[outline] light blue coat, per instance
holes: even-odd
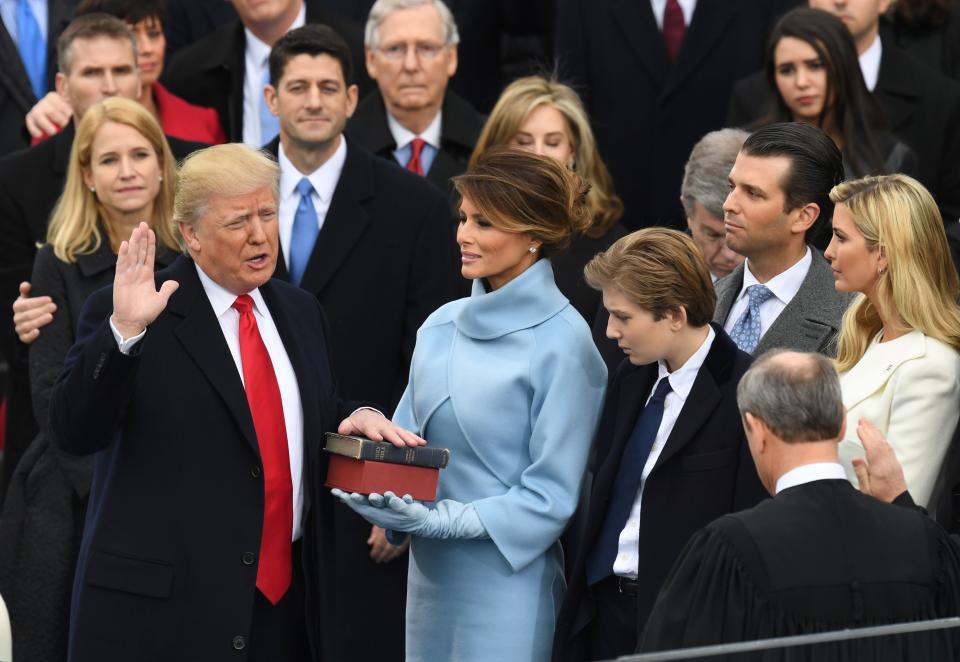
[[[409,382],[393,421],[424,436],[431,445],[451,448],[450,467],[441,471],[437,498],[472,503],[490,540],[440,540],[415,537],[412,543],[407,606],[407,661],[469,660],[528,661],[549,659],[555,619],[564,590],[563,563],[558,541],[577,504],[580,485],[604,394],[607,373],[585,322],[556,287],[549,261],[541,260],[501,288],[489,293],[475,280],[471,297],[447,304],[430,316],[418,332]]]

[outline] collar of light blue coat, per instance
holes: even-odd
[[[491,292],[486,291],[480,278],[473,281],[471,295],[454,319],[454,323],[459,331],[469,337],[480,340],[493,339],[523,329],[535,326],[556,315],[567,305],[568,301],[556,286],[551,265],[549,259],[540,259],[518,276],[500,288]]]

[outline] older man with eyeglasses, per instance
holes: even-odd
[[[463,173],[482,127],[482,119],[470,104],[447,88],[449,80],[457,70],[458,29],[449,8],[440,0],[376,0],[369,14],[364,37],[366,68],[370,77],[376,81],[378,89],[362,101],[348,127],[348,135],[363,146],[385,158],[396,160],[401,166],[426,178],[444,190],[448,189],[450,177]]]

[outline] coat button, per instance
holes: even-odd
[[[260,466],[254,466],[251,470],[251,476],[255,478],[259,478],[261,475],[262,471]]]
[[[246,640],[244,636],[237,636],[232,639],[233,648],[236,650],[243,650],[246,646]]]
[[[255,554],[251,552],[244,552],[242,555],[242,563],[245,565],[250,566],[254,564],[255,560]]]

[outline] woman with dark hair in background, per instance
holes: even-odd
[[[208,144],[223,144],[226,138],[215,109],[193,105],[169,92],[159,81],[163,71],[166,43],[164,32],[164,0],[81,0],[76,9],[76,16],[93,13],[104,13],[123,20],[135,35],[138,49],[138,63],[141,85],[140,102],[159,122],[166,136]],[[72,110],[65,100],[55,93],[50,93],[35,105],[26,118],[27,127],[34,139],[39,139],[57,132],[69,122]]]
[[[774,27],[769,39],[766,72],[775,94],[770,112],[756,123],[760,126],[785,121],[799,121],[816,125],[828,134],[842,151],[846,178],[901,172],[915,174],[917,167],[916,157],[910,148],[896,139],[886,128],[881,108],[865,86],[852,36],[840,19],[827,12],[799,7],[784,15]]]

